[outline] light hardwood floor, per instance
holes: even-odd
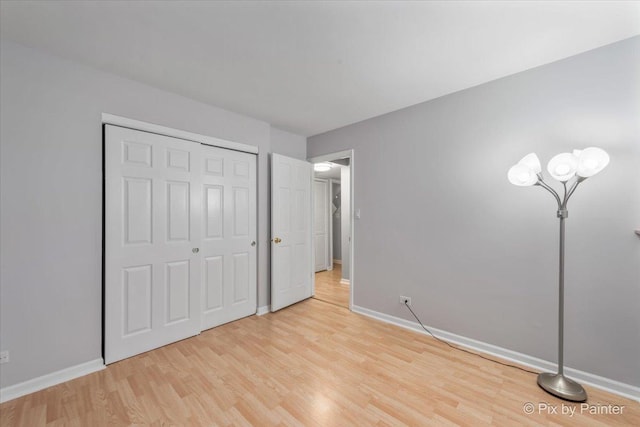
[[[514,426],[521,425],[640,426],[640,404],[588,387],[591,404],[624,404],[622,415],[590,415],[580,412],[580,405],[564,403],[569,408],[576,408],[576,415],[537,413],[538,403],[545,402],[561,410],[563,402],[545,393],[536,384],[534,375],[496,364],[450,348],[427,336],[386,324],[352,313],[346,309],[313,298],[277,312],[259,317],[253,316],[204,332],[200,335],[111,365],[104,370],[0,405],[0,425],[8,426],[184,425],[210,426],[217,425],[391,426],[456,425],[472,426],[491,425]],[[535,414],[526,415],[522,409],[528,401],[536,405]]]
[[[341,284],[340,281],[342,273],[341,264],[334,264],[334,269],[330,271],[322,271],[315,274],[315,294],[314,298],[340,306],[347,308],[349,307],[350,287],[349,285]]]

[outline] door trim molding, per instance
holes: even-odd
[[[271,312],[271,306],[269,305],[265,305],[257,308],[256,313],[257,316],[261,316]]]
[[[349,310],[353,311],[354,304],[355,270],[354,261],[355,245],[354,216],[355,210],[354,205],[355,195],[354,191],[355,171],[355,160],[354,149],[347,150],[310,157],[306,160],[312,163],[315,163],[329,161],[337,159],[349,158],[349,172],[350,180],[349,184],[350,194],[350,216],[349,220],[350,228],[350,253],[349,255],[350,275],[349,279],[350,285]],[[342,258],[346,255],[342,254]]]
[[[235,142],[177,129],[167,127],[160,125],[119,116],[107,113],[102,113],[102,123],[138,130],[191,141],[222,148],[254,154],[258,154],[258,147],[246,144]]]

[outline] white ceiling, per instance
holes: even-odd
[[[524,2],[425,2],[310,2],[102,1],[4,1],[0,3],[2,37],[186,96],[272,123],[277,127],[307,136],[317,134],[602,46],[640,33],[640,2]]]

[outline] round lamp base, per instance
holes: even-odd
[[[539,386],[549,393],[565,400],[577,402],[583,402],[587,400],[587,394],[583,387],[576,382],[565,377],[561,374],[542,373],[538,375],[537,382]]]

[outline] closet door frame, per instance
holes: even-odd
[[[103,150],[102,154],[103,172],[102,200],[103,204],[102,239],[102,285],[103,290],[102,301],[102,350],[103,358],[105,357],[106,343],[106,293],[105,282],[107,264],[106,253],[106,231],[108,224],[106,224],[107,215],[106,196],[106,190],[107,176],[105,150],[105,125],[112,125],[187,141],[199,143],[205,145],[257,155],[259,151],[257,147],[181,130],[176,129],[106,113],[102,113],[103,143]],[[257,213],[256,211],[255,222],[256,235],[258,223]],[[256,275],[255,289],[252,291],[257,293],[257,277]],[[202,315],[202,300],[200,306],[200,318]],[[204,285],[199,276],[200,288]],[[200,324],[200,330],[205,330],[204,325]],[[257,258],[255,258],[255,268],[257,269]],[[202,260],[198,259],[197,262],[200,262],[202,270]]]

